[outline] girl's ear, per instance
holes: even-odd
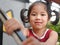
[[[56,25],[59,21],[59,13],[57,11],[53,10],[51,14],[52,15],[50,19],[50,22],[54,25]]]

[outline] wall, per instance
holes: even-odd
[[[20,22],[22,23],[20,17],[20,12],[22,8],[25,8],[25,3],[19,1],[13,0],[0,0],[0,8],[4,10],[5,12],[9,10],[12,10],[13,12],[13,14],[14,18],[15,18]],[[5,33],[3,33],[3,45],[17,45],[17,44],[13,38],[9,35],[8,35]]]

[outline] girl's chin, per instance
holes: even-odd
[[[41,26],[36,26],[36,29],[41,29],[43,27]]]

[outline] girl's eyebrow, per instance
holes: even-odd
[[[46,13],[46,11],[42,11],[41,13]]]
[[[34,10],[30,12],[35,13],[37,12]]]
[[[42,12],[40,13],[44,13],[46,12]]]

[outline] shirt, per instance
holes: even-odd
[[[29,30],[29,34],[28,37],[32,36],[39,40],[41,42],[46,42],[49,37],[51,32],[53,31],[49,29],[47,29],[43,35],[42,37],[37,36],[32,30]]]

